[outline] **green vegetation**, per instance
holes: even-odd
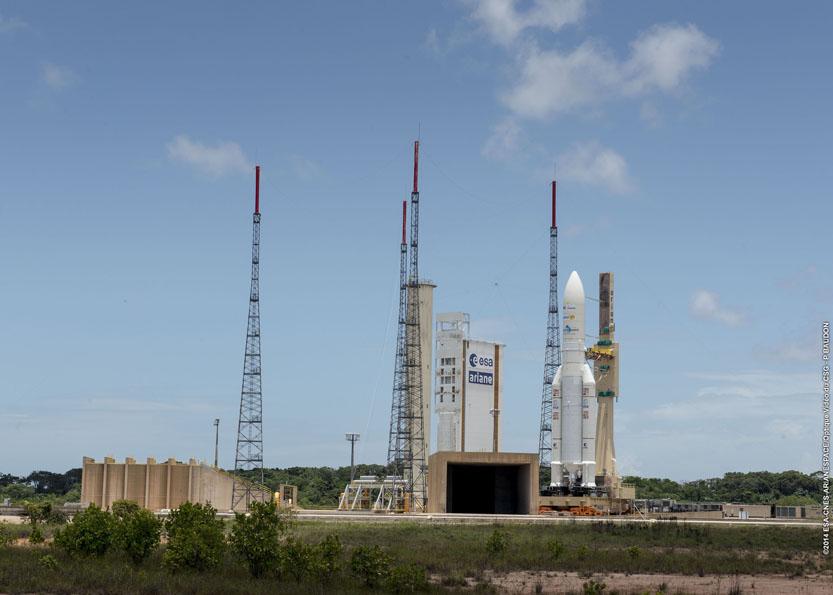
[[[833,571],[833,560],[825,559],[819,552],[815,528],[792,526],[753,526],[727,527],[669,523],[571,522],[541,525],[533,524],[477,525],[461,524],[433,525],[403,521],[392,523],[356,523],[289,521],[268,504],[255,508],[250,516],[239,516],[229,524],[229,549],[221,525],[209,508],[183,504],[167,525],[169,544],[151,548],[146,558],[138,561],[117,545],[118,539],[107,540],[103,526],[118,534],[118,524],[137,513],[129,507],[116,507],[121,517],[93,508],[58,533],[57,546],[7,547],[0,552],[0,592],[271,593],[334,593],[441,591],[473,585],[488,589],[490,576],[510,571],[573,572],[587,578],[585,591],[593,593],[601,584],[593,573],[659,573],[701,575],[770,574],[794,576]],[[106,549],[87,545],[85,552],[63,546],[76,523],[86,531],[74,530],[77,540],[87,544],[110,543]],[[172,550],[181,564],[171,564]]]
[[[25,477],[21,477],[8,474],[0,474],[0,502],[8,498],[13,505],[21,505],[25,502],[48,502],[57,505],[67,502],[80,502],[81,474],[81,468],[74,468],[62,474],[45,471],[34,471]]]
[[[70,555],[82,557],[102,556],[112,547],[115,519],[110,513],[94,505],[90,507],[75,515],[71,523],[64,528],[57,531],[55,535],[55,544]]]
[[[776,473],[762,471],[745,473],[727,473],[721,478],[715,478],[678,483],[668,479],[650,478],[643,478],[632,476],[623,477],[621,481],[636,485],[636,498],[669,498],[681,501],[701,501],[760,503],[767,504],[774,503],[785,505],[818,504],[821,500],[821,473],[805,474],[798,471],[787,471]]]
[[[231,534],[230,541],[233,548],[240,557],[247,562],[250,573],[256,578],[264,575],[279,564],[281,557],[281,540],[287,531],[287,523],[285,517],[279,513],[274,502],[270,501],[265,503],[258,502],[252,503],[250,515],[237,513]]]
[[[211,506],[186,502],[177,509],[173,510],[165,522],[165,531],[168,538],[168,543],[163,556],[163,562],[166,567],[175,570],[188,569],[202,571],[217,567],[221,562],[226,546],[223,521],[216,518],[216,510]]]
[[[121,500],[113,503],[112,509],[115,520],[113,538],[113,544],[127,554],[127,555],[136,565],[148,558],[159,545],[162,531],[162,522],[149,510],[139,508],[134,502]]]

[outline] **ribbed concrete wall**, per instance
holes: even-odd
[[[232,505],[233,477],[229,474],[209,466],[200,464],[193,459],[186,463],[177,462],[174,458],[160,464],[150,457],[146,463],[137,463],[131,459],[119,464],[113,458],[105,458],[101,463],[85,456],[82,467],[82,505],[94,504],[105,509],[110,507],[117,500],[125,499],[137,502],[140,506],[156,511],[176,508],[187,501],[210,504],[219,511],[229,511]],[[264,499],[272,498],[270,493],[264,493]]]

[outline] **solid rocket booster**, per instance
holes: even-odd
[[[553,396],[551,486],[556,487],[595,487],[595,456],[596,426],[598,406],[594,376],[585,358],[585,294],[579,275],[573,270],[567,282],[564,295],[562,349],[562,362],[555,375],[552,386]]]

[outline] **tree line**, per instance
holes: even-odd
[[[821,472],[807,474],[793,470],[779,472],[729,472],[720,477],[683,482],[677,482],[669,479],[626,476],[621,479],[636,486],[636,497],[653,499],[668,498],[680,501],[707,502],[775,503],[785,505],[815,504],[821,501]],[[299,505],[308,508],[332,508],[337,506],[340,495],[350,479],[351,469],[347,466],[338,468],[326,467],[264,468],[264,483],[275,492],[280,484],[296,485],[299,489]],[[8,497],[12,502],[46,500],[56,503],[80,500],[81,469],[75,468],[63,473],[55,473],[47,471],[35,471],[24,477],[0,473],[0,502]],[[385,465],[356,465],[355,476],[367,475],[382,476],[389,472]],[[259,480],[259,475],[249,477]]]

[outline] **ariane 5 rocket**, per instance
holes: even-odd
[[[573,271],[569,277],[564,293],[562,351],[561,365],[556,371],[552,386],[552,444],[551,487],[570,489],[579,488],[595,488],[595,474],[596,460],[595,451],[598,402],[594,377],[585,355],[585,295],[583,285],[577,272]]]

